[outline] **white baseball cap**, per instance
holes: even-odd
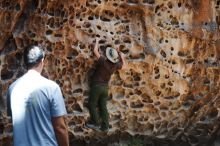
[[[107,47],[106,50],[106,56],[108,59],[109,60],[114,63],[118,62],[119,60],[119,55],[116,49],[109,47]]]

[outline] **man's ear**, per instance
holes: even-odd
[[[42,58],[40,64],[38,65],[44,65],[44,58]]]

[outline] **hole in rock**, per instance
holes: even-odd
[[[80,66],[80,62],[76,61],[74,61],[73,64],[73,68],[78,68]]]
[[[160,101],[158,101],[153,104],[156,106],[157,106],[161,104]]]
[[[73,110],[73,111],[82,112],[83,111],[78,103],[76,103],[71,106]]]
[[[163,89],[167,86],[165,85],[167,84],[163,83],[159,86]]]
[[[143,102],[148,103],[153,103],[153,100],[145,93],[141,95],[142,99]]]
[[[93,16],[89,16],[88,19],[89,20],[94,20]]]
[[[1,71],[1,79],[3,80],[7,80],[12,78],[14,74],[13,71],[8,70],[6,67],[6,65]]]
[[[176,54],[181,57],[185,56],[184,52],[180,51]]]
[[[121,103],[123,104],[121,105],[128,106],[126,101],[124,99]]]
[[[103,39],[102,39],[100,41],[99,39],[99,44],[103,44],[107,41]]]
[[[162,50],[161,49],[160,53],[165,59],[166,57],[166,53]]]
[[[159,4],[157,7],[156,5],[155,12],[156,13],[157,13],[160,7]]]
[[[174,60],[172,60],[172,64],[175,65],[176,63],[176,61]]]
[[[74,89],[73,93],[82,93],[84,91],[80,88],[79,88],[75,90]]]
[[[140,1],[138,0],[127,0],[128,3],[136,3],[136,4]]]
[[[161,105],[159,106],[160,110],[168,110],[168,107],[164,105]]]
[[[51,30],[47,30],[46,33],[46,35],[50,35],[54,32]]]
[[[84,22],[83,27],[87,28],[91,27],[91,26],[90,22]]]
[[[98,25],[96,26],[100,31],[102,28],[102,27]]]
[[[119,5],[117,3],[113,3],[113,6],[116,7]]]
[[[134,101],[136,102],[131,102],[131,106],[130,104],[131,108],[143,108],[144,104],[140,101]]]
[[[161,92],[162,91],[157,90],[155,93],[156,96],[160,96]]]
[[[78,133],[77,132],[79,133],[84,131],[83,130],[81,126],[78,126],[74,128],[74,132]]]
[[[167,4],[169,9],[172,9],[173,7],[171,2],[167,2],[169,3]]]
[[[105,22],[110,22],[110,19],[106,18],[102,16],[101,15],[100,19]]]
[[[188,58],[186,61],[186,64],[190,64],[194,62],[196,60],[192,58]]]
[[[208,115],[210,119],[211,118],[214,118],[218,116],[218,109],[214,108],[211,108]]]
[[[155,74],[158,74],[159,72],[159,68],[157,67],[154,68]]]
[[[134,81],[140,81],[141,79],[140,75],[136,74],[133,76]]]
[[[53,36],[58,37],[62,37],[62,34],[56,34]]]
[[[134,93],[138,94],[136,95],[141,95],[142,93],[142,91],[137,89],[135,89]]]
[[[160,74],[159,74],[155,76],[155,79],[159,79],[160,78]]]

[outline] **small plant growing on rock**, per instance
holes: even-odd
[[[143,140],[142,140],[139,138],[134,137],[132,138],[128,141],[128,146],[144,146],[144,144]]]

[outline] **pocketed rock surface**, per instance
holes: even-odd
[[[95,138],[101,140],[105,137],[112,137],[121,131],[132,135],[139,135],[176,141],[180,140],[191,145],[211,145],[214,141],[217,145],[219,139],[220,97],[220,13],[220,0],[0,0],[0,109],[0,145],[10,146],[12,142],[12,128],[9,119],[6,115],[6,92],[9,85],[26,71],[22,59],[22,52],[27,44],[41,44],[46,50],[45,66],[43,75],[57,82],[60,86],[64,95],[66,106],[68,112],[67,121],[71,139],[85,140],[88,144],[90,139]],[[115,72],[110,81],[108,108],[110,115],[110,123],[112,127],[108,133],[104,134],[85,128],[85,123],[89,117],[87,105],[89,88],[88,83],[94,67],[95,59],[93,52],[95,38],[99,39],[100,52],[104,52],[108,45],[116,48],[126,56],[126,69]]]

